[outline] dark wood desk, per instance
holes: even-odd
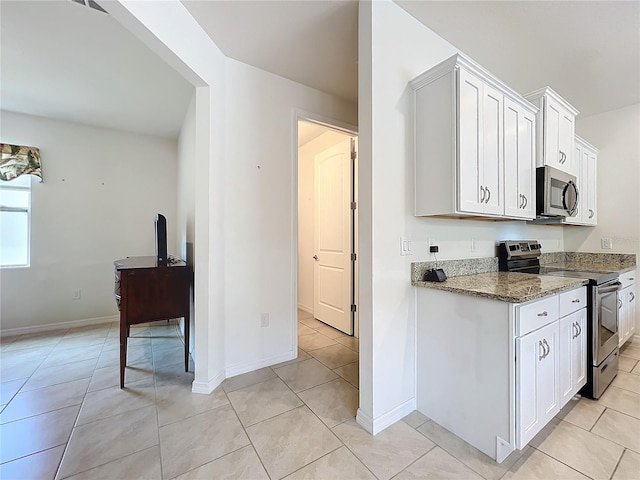
[[[191,268],[184,262],[172,263],[166,266],[157,266],[156,257],[129,257],[114,262],[115,268],[115,296],[120,312],[120,387],[124,389],[124,380],[126,363],[127,345],[131,325],[175,318],[184,317],[185,361],[185,371],[188,371],[189,359],[190,301],[190,291],[193,275]]]

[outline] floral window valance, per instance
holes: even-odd
[[[40,154],[39,149],[35,147],[25,146],[20,146],[0,143],[1,156],[0,163],[0,181],[9,181],[22,175],[29,174],[38,177],[40,182],[42,181],[42,176]]]

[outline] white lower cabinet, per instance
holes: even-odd
[[[559,381],[560,403],[561,409],[586,383],[586,309],[583,308],[560,319],[559,323],[560,359],[560,363],[564,368],[560,369]]]
[[[618,315],[619,323],[618,327],[619,341],[619,346],[621,346],[631,338],[635,334],[636,328],[636,303],[635,272],[632,271],[621,275],[620,280],[622,284],[621,288],[618,293],[618,304],[619,310]]]
[[[416,407],[420,412],[500,463],[515,449],[521,449],[557,414],[564,404],[586,383],[586,289],[582,287],[525,303],[516,304],[433,289],[417,287]]]
[[[516,339],[516,428],[517,448],[522,449],[559,411],[559,338],[559,324],[557,320],[535,331]]]

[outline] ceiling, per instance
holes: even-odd
[[[129,131],[176,138],[194,88],[110,16],[66,0],[44,1],[0,0],[0,34],[1,52],[0,104],[3,109]],[[582,117],[640,102],[640,1],[441,1],[395,0],[404,9],[522,94],[549,85],[580,110]],[[261,1],[181,0],[184,5],[227,56],[351,101],[357,101],[357,0],[309,1],[265,0]]]
[[[18,1],[0,0],[0,107],[5,110],[158,136],[176,138],[193,92],[192,86],[109,15],[70,1]]]

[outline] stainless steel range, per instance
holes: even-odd
[[[598,399],[618,373],[618,291],[621,284],[618,280],[618,272],[577,271],[559,267],[541,266],[539,260],[541,245],[536,241],[518,241],[501,241],[498,248],[499,270],[505,271],[585,279],[589,282],[587,288],[587,340],[589,347],[587,351],[587,384],[580,393],[589,398]]]

